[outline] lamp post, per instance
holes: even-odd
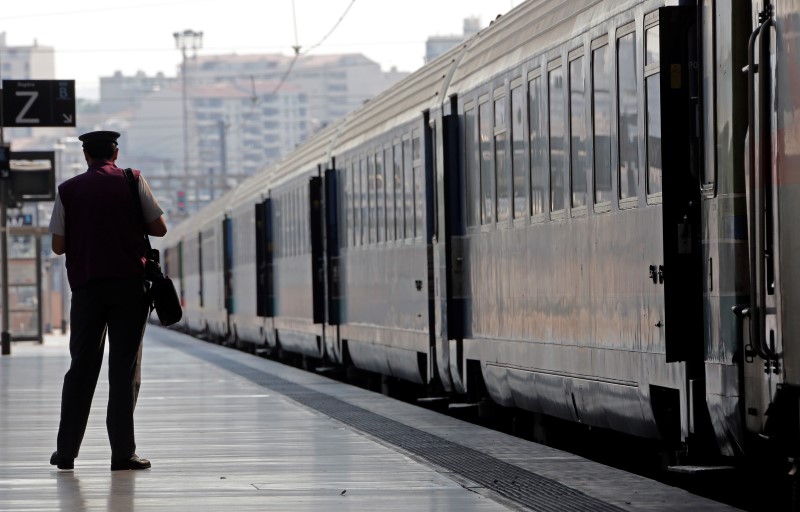
[[[181,69],[182,85],[183,113],[184,164],[184,176],[186,187],[188,189],[189,181],[189,146],[188,123],[187,66],[186,68],[187,50],[191,48],[192,54],[192,58],[196,57],[196,51],[202,47],[202,42],[203,32],[197,32],[190,29],[187,29],[182,32],[176,32],[173,34],[176,44],[176,48],[181,49],[182,59]],[[195,191],[195,204],[197,204],[197,188]]]

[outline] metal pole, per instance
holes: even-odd
[[[42,267],[42,249],[41,236],[37,234],[34,235],[36,255],[36,264],[37,274],[36,278],[38,309],[37,313],[38,317],[38,324],[37,341],[41,344],[43,343],[44,329],[43,298]],[[36,221],[35,225],[38,227],[39,223],[38,214],[38,206],[37,204],[36,215]]]
[[[2,201],[2,207],[0,207],[0,258],[2,258],[2,269],[0,279],[2,279],[2,322],[3,330],[0,334],[0,343],[2,346],[2,355],[10,355],[11,351],[11,338],[9,330],[10,321],[9,304],[8,267],[8,250],[7,227],[7,180],[0,180],[0,197]],[[0,144],[2,144],[2,135],[0,135]]]
[[[0,207],[0,258],[2,259],[0,275],[0,279],[2,279],[2,313],[2,326],[3,330],[0,334],[0,352],[4,355],[10,355],[11,351],[11,338],[9,330],[10,321],[9,304],[8,271],[7,209],[7,179],[0,179],[0,200],[3,204]],[[4,145],[4,139],[2,102],[0,102],[0,145]]]
[[[186,68],[186,46],[185,39],[181,46],[182,54],[182,68],[181,72],[182,78],[183,119],[184,156],[184,177],[186,181],[186,185],[188,188],[189,180],[189,148],[188,125],[188,104]]]
[[[186,188],[188,189],[190,179],[189,144],[188,111],[187,61],[187,48],[191,47],[193,53],[192,56],[196,57],[197,50],[202,47],[202,42],[203,32],[198,32],[188,29],[181,32],[175,32],[173,35],[175,39],[176,45],[182,52],[182,66],[181,64],[183,107],[183,127],[184,149],[184,176]],[[197,207],[199,200],[199,188],[197,183],[195,183],[195,207]]]

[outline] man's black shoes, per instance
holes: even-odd
[[[149,460],[141,458],[134,454],[133,456],[127,459],[112,459],[111,464],[111,471],[130,470],[139,470],[151,468],[151,464]]]
[[[70,458],[60,458],[56,450],[51,456],[50,460],[50,464],[58,467],[58,469],[65,470],[74,470],[74,459]]]
[[[134,454],[134,455],[126,459],[112,459],[111,464],[111,471],[130,470],[136,470],[149,469],[151,466],[150,460],[143,459]],[[58,469],[65,470],[74,470],[74,459],[60,457],[57,451],[51,455],[50,464],[58,467]]]

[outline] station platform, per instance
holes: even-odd
[[[0,511],[266,511],[497,511],[501,510],[584,511],[725,511],[734,509],[663,484],[589,461],[580,457],[457,420],[377,394],[241,352],[200,341],[180,333],[149,325],[145,339],[142,386],[136,412],[137,454],[152,461],[151,470],[111,472],[105,422],[107,387],[104,368],[96,393],[85,439],[73,471],[60,471],[49,464],[57,433],[62,379],[69,363],[67,338],[49,337],[43,345],[14,343],[11,356],[0,357]]]

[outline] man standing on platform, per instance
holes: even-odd
[[[80,136],[89,170],[62,183],[59,187],[49,228],[54,254],[65,254],[68,279],[72,290],[70,347],[71,363],[64,380],[57,448],[49,462],[61,469],[73,469],[84,435],[103,358],[106,332],[109,338],[109,397],[106,422],[111,448],[111,470],[147,469],[151,466],[149,461],[136,456],[133,416],[141,380],[142,339],[150,307],[144,275],[146,245],[144,235],[165,236],[167,229],[160,208],[144,178],[134,170],[144,219],[140,218],[131,189],[122,169],[116,166],[119,133],[111,131],[95,131]]]

